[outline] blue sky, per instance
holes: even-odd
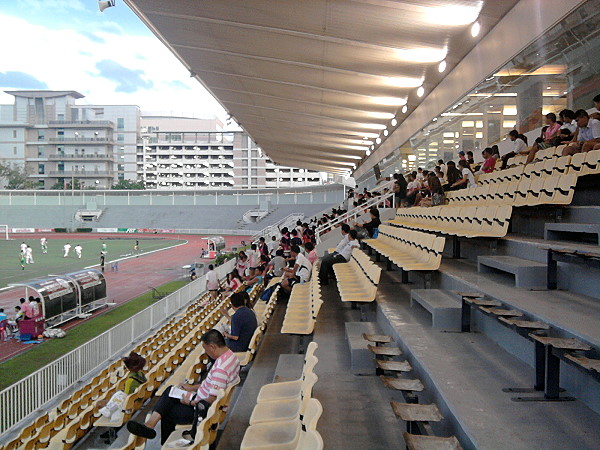
[[[224,111],[196,80],[190,78],[188,73],[179,62],[145,26],[122,0],[118,0],[115,7],[99,12],[97,0],[12,0],[0,2],[0,40],[3,44],[0,51],[0,103],[12,103],[12,97],[2,92],[11,89],[36,89],[75,90],[86,96],[79,102],[93,104],[134,104],[149,112],[168,112],[200,115],[215,114],[224,119]]]

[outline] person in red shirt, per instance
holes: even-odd
[[[480,170],[484,173],[489,173],[493,171],[495,166],[496,160],[493,156],[493,152],[491,148],[485,148],[482,153],[482,155],[485,161],[484,162]]]

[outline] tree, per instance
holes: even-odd
[[[145,188],[144,183],[141,181],[134,181],[122,179],[123,180],[120,180],[111,187],[111,189],[128,190],[144,190]]]
[[[71,179],[68,179],[63,182],[64,181],[58,181],[53,185],[52,185],[50,189],[53,190],[71,190],[72,188],[71,183]],[[80,190],[81,188],[81,183],[79,179],[74,177],[73,182],[74,186],[74,190]]]
[[[0,163],[0,182],[4,183],[4,188],[13,190],[26,189],[33,189],[37,188],[36,182],[28,179],[28,171],[23,166],[16,164],[8,164]]]

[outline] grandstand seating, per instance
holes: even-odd
[[[318,280],[318,265],[316,262],[313,266],[310,281],[303,284],[295,284],[290,295],[283,324],[280,333],[287,334],[307,335],[312,334],[319,311],[322,304],[320,286]]]
[[[359,249],[355,248],[352,253],[351,260],[347,263],[339,263],[333,266],[334,272],[336,276],[337,285],[342,302],[371,302],[375,300],[381,270],[376,264],[372,263],[369,257]]]

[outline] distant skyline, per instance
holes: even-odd
[[[75,90],[86,96],[77,103],[84,104],[128,104],[139,105],[143,111],[179,114],[216,115],[225,122],[225,112],[200,83],[193,79],[181,64],[126,5],[122,0],[117,0],[116,5],[100,13],[97,0],[13,0],[0,3],[0,40],[2,47],[0,54],[0,104],[11,104],[14,98],[2,91],[23,89]]]

